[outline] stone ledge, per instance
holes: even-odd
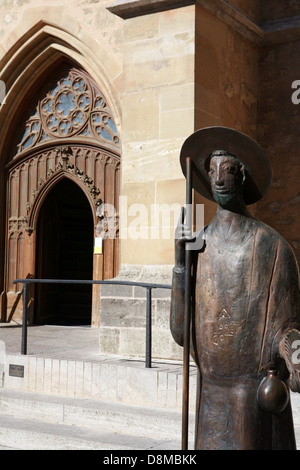
[[[172,279],[172,275],[173,265],[165,265],[167,264],[160,265],[156,264],[150,265],[126,264],[122,263],[121,265],[119,275],[111,280],[129,281],[149,283],[158,284],[171,285]]]
[[[115,403],[131,404],[181,410],[182,400],[182,363],[177,361],[153,361],[152,368],[145,368],[144,360],[131,359],[123,356],[117,358],[101,357],[96,361],[67,360],[51,358],[44,358],[33,356],[8,355],[5,370],[4,388],[0,389],[4,395],[5,389],[13,394],[22,391],[46,394],[53,397],[52,416],[55,416],[56,402],[64,397],[99,400]],[[190,411],[194,411],[196,396],[197,370],[192,362],[190,368]],[[11,377],[8,372],[10,363],[24,365],[24,377]],[[41,405],[40,412],[44,412]]]
[[[187,6],[195,4],[195,0],[128,0],[117,0],[114,4],[107,8],[110,12],[124,19],[127,19],[148,14],[155,13],[168,10]]]

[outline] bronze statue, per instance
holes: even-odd
[[[207,198],[218,202],[217,211],[213,220],[197,234],[190,237],[186,236],[186,226],[183,222],[179,227],[183,235],[175,240],[175,266],[173,272],[172,301],[170,323],[172,335],[177,343],[183,347],[183,339],[185,280],[185,247],[189,247],[191,254],[191,323],[190,328],[191,354],[198,368],[198,383],[196,411],[195,449],[241,450],[276,449],[296,449],[291,407],[288,388],[300,393],[299,366],[293,357],[299,344],[300,308],[299,277],[297,263],[291,247],[277,232],[252,216],[247,207],[263,197],[269,188],[272,175],[270,163],[260,146],[251,138],[235,130],[222,127],[213,127],[199,130],[190,136],[183,145],[180,158],[183,172],[186,173],[186,159],[191,158],[193,167],[192,178],[193,188]]]

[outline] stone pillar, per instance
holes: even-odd
[[[195,5],[179,8],[184,2],[143,2],[117,2],[117,9],[110,10],[124,18],[123,72],[122,107],[122,166],[120,212],[120,237],[121,271],[117,279],[122,279],[171,284],[171,272],[174,261],[174,232],[180,213],[180,209],[185,203],[185,182],[179,162],[180,149],[185,138],[194,131]],[[145,354],[145,339],[146,291],[139,288],[123,288],[101,286],[100,336],[100,351],[104,353],[140,356]],[[169,331],[170,291],[152,290],[153,332],[153,356],[164,358],[181,358],[183,352],[179,353]],[[127,17],[126,6],[130,9],[131,5],[138,8]],[[175,7],[166,10],[162,4]],[[159,3],[162,8],[154,7]]]

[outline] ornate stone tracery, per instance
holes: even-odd
[[[69,138],[75,136],[85,136],[97,141],[115,146],[118,151],[120,144],[118,132],[110,109],[103,95],[96,87],[92,80],[82,71],[72,68],[65,75],[65,76],[56,82],[54,87],[38,100],[35,111],[27,120],[25,124],[25,130],[17,146],[17,153],[32,148],[41,143],[44,143],[63,138]]]

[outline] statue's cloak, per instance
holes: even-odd
[[[288,371],[279,352],[279,341],[287,331],[300,326],[300,313],[299,274],[296,259],[290,246],[277,232],[256,219],[247,218],[239,231],[228,240],[217,223],[215,218],[204,230],[205,249],[201,252],[193,251],[192,282],[192,318],[191,323],[192,355],[198,367],[199,386],[197,393],[195,449],[296,449],[290,402],[282,413],[275,415],[263,411],[257,401],[257,389],[268,368],[277,368],[284,382],[288,377]],[[176,343],[183,345],[184,272],[175,268],[173,272],[172,306],[171,311],[171,330]]]

